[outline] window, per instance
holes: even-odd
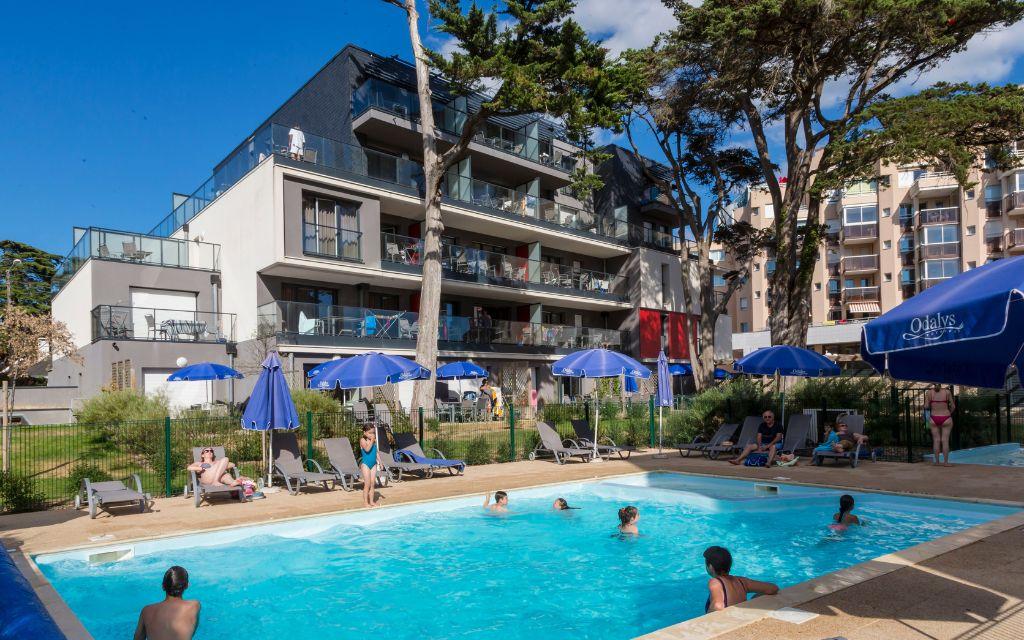
[[[905,221],[912,220],[914,216],[913,205],[909,204],[901,204],[899,208],[899,217],[901,222]]]
[[[976,235],[976,226],[974,225],[970,225],[966,227],[966,235],[968,236],[972,236]]]
[[[883,249],[884,249],[888,250],[892,248],[892,244],[891,240],[884,240],[883,243]]]
[[[814,290],[819,293],[822,289],[822,284],[819,282],[815,282],[814,285]]]
[[[309,194],[303,194],[303,227],[304,251],[331,256],[340,256],[358,258],[359,206],[355,204]]]
[[[664,306],[670,304],[669,275],[669,266],[666,264],[661,264],[661,305]]]
[[[949,260],[929,260],[923,262],[924,274],[924,279],[940,279],[953,277],[960,272],[959,260],[953,259]]]
[[[765,264],[765,269],[768,274],[773,274],[776,269],[776,260],[767,260]]]
[[[749,308],[749,298],[745,297],[741,297],[739,301],[739,307],[741,310],[745,310]]]
[[[324,288],[284,283],[281,289],[283,299],[287,301],[309,303],[314,303],[320,305],[336,305],[338,299],[337,290],[332,288]]]
[[[867,205],[863,206],[852,206],[844,208],[844,225],[859,224],[865,224],[877,222],[877,207],[874,205]]]
[[[903,253],[907,253],[913,251],[913,241],[911,235],[905,235],[900,238],[899,245],[899,250]]]
[[[898,179],[897,183],[899,187],[911,187],[916,177],[916,171],[912,170],[907,171],[900,171],[898,174]]]
[[[882,215],[883,218],[891,217],[891,209],[887,207],[883,208]]]
[[[504,255],[507,253],[507,248],[503,246],[493,245],[486,243],[475,242],[471,244],[473,244],[475,248],[497,254]]]
[[[938,225],[927,227],[922,230],[922,244],[926,245],[950,243],[956,243],[959,239],[958,229],[957,225]]]
[[[1014,192],[1019,192],[1024,191],[1024,171],[1019,171],[1015,173],[1011,179],[1011,183],[1014,187]]]
[[[977,264],[976,261],[969,261],[967,265],[967,269],[972,269],[976,268]]]
[[[900,280],[902,285],[912,285],[914,280],[914,269],[903,269],[900,273]]]
[[[709,255],[710,259],[716,262],[720,262],[725,260],[725,250],[710,250]]]
[[[860,181],[854,183],[847,188],[845,194],[848,195],[859,195],[877,192],[877,180],[870,180],[868,181]]]
[[[759,272],[761,268],[761,267],[760,263],[754,263],[754,267],[753,271],[755,272]]]
[[[886,282],[891,282],[892,280],[892,273],[884,273],[883,276],[883,281]]]
[[[985,239],[998,238],[1003,235],[1003,226],[1001,221],[987,221],[984,226]]]
[[[565,312],[559,311],[542,311],[542,322],[546,324],[565,325]]]
[[[965,194],[965,198],[968,200],[973,200],[975,197],[975,192],[973,188],[972,189],[968,189]]]
[[[761,298],[761,291],[759,290],[754,292],[754,299],[756,300],[760,300]]]
[[[713,287],[722,287],[726,286],[725,278],[721,275],[716,273],[712,275],[713,283]]]
[[[774,204],[769,204],[764,206],[764,216],[767,218],[774,218]]]
[[[999,202],[1002,198],[1002,188],[1001,184],[993,184],[985,187],[985,198],[986,202]]]
[[[750,323],[746,322],[741,322],[740,325],[740,332],[744,333],[750,331]]]
[[[830,294],[835,294],[839,292],[839,281],[831,278],[828,282],[828,290]]]
[[[758,216],[759,214],[759,208],[757,207],[752,207],[751,210],[751,215],[754,216]]]
[[[391,311],[399,311],[399,299],[397,295],[392,294],[370,293],[369,296],[369,302],[370,308]]]

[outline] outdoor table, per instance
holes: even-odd
[[[207,322],[198,320],[172,320],[164,320],[161,324],[162,329],[170,336],[190,335],[196,340],[207,333]]]

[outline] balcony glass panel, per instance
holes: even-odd
[[[845,287],[843,291],[843,296],[846,301],[877,301],[879,298],[879,286],[863,286],[861,287]]]
[[[876,223],[869,223],[865,224],[855,224],[843,227],[843,237],[848,240],[853,239],[858,239],[877,238],[878,234],[878,229]]]
[[[847,271],[878,269],[878,255],[863,255],[861,256],[845,256],[842,261],[843,269]]]
[[[156,340],[178,342],[226,342],[234,340],[235,314],[111,305],[99,305],[92,310],[93,340],[106,339],[137,340]]]
[[[919,210],[919,223],[923,225],[953,223],[957,223],[959,219],[958,211],[958,207],[941,207],[943,208],[923,209]]]
[[[340,229],[334,226],[303,222],[303,254],[327,257],[343,260],[362,261],[361,249],[362,232],[348,229]]]

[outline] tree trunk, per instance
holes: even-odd
[[[697,260],[683,259],[683,284],[684,298],[688,318],[693,317],[691,300],[699,299],[700,309],[696,322],[688,322],[686,337],[696,392],[700,392],[712,385],[715,366],[714,347],[716,325],[719,314],[717,310],[713,280],[713,271],[710,259],[710,247],[708,243],[697,241]],[[696,270],[695,279],[698,286],[694,287],[690,272],[691,267]],[[684,245],[683,251],[687,250]]]
[[[444,230],[440,207],[440,189],[443,173],[437,152],[430,83],[430,70],[424,57],[418,26],[418,12],[415,0],[405,0],[404,4],[414,59],[419,102],[425,178],[425,219],[423,233],[424,248],[422,258],[422,283],[420,298],[416,352],[416,362],[432,371],[436,371],[441,285],[441,236]],[[416,381],[414,390],[411,409],[414,413],[420,408],[428,410],[433,407],[434,383],[431,379]]]

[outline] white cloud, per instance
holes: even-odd
[[[903,95],[912,89],[921,89],[940,81],[951,82],[977,82],[999,83],[1005,81],[1013,71],[1016,60],[1024,54],[1024,22],[1019,22],[1005,29],[979,34],[970,40],[966,49],[919,77],[913,76],[897,84],[892,93],[896,95]]]
[[[670,10],[665,7],[661,0],[579,0],[574,14],[575,18],[586,31],[593,37],[602,39],[613,55],[630,48],[641,48],[651,44],[655,36],[672,28],[677,24]]]

